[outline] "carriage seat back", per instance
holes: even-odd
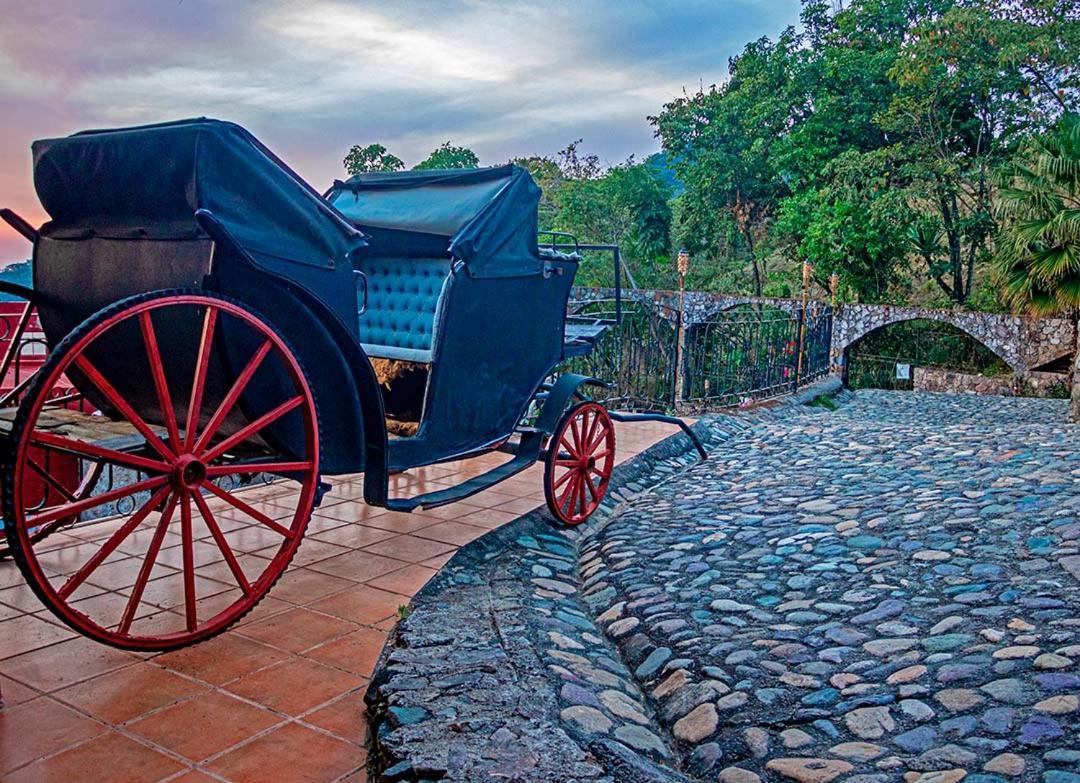
[[[366,352],[372,357],[430,363],[440,307],[449,286],[450,258],[367,257],[360,260],[357,267],[367,276],[367,311],[359,315],[359,338]],[[362,286],[358,292],[358,311],[363,297]]]

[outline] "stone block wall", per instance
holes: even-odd
[[[1001,396],[1016,396],[1019,391],[1023,391],[1027,396],[1053,396],[1058,389],[1067,387],[1069,377],[1063,373],[1031,372],[1021,380],[1014,374],[999,376],[988,376],[951,371],[943,368],[923,367],[915,367],[913,374],[913,386],[915,391],[962,393]]]

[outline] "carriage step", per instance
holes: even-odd
[[[526,469],[536,462],[539,452],[539,447],[519,449],[517,455],[511,460],[467,481],[443,490],[423,494],[408,498],[389,498],[385,507],[391,510],[408,512],[420,508],[426,509],[449,504],[476,494]]]

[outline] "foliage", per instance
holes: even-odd
[[[367,172],[380,171],[397,171],[403,169],[405,164],[401,159],[389,153],[383,145],[377,143],[373,143],[363,147],[355,144],[349,151],[343,160],[343,164],[348,174],[353,175]]]
[[[686,248],[692,256],[688,287],[777,296],[798,295],[804,261],[813,266],[814,295],[827,296],[831,274],[838,275],[842,299],[998,309],[1004,304],[989,262],[1010,247],[1019,254],[1014,217],[997,194],[1004,181],[1009,192],[1018,177],[1012,158],[1032,155],[1029,138],[1043,133],[1064,115],[1080,109],[1080,6],[1073,0],[851,0],[838,12],[828,0],[802,0],[801,25],[751,42],[728,63],[727,80],[674,98],[650,119],[663,151],[647,159],[606,166],[577,139],[556,154],[519,158],[541,187],[540,228],[573,232],[582,242],[620,245],[624,261],[640,286],[675,287],[674,248]],[[472,168],[480,162],[471,150],[445,142],[415,168]],[[357,170],[397,170],[404,166],[379,144],[349,151]],[[583,284],[611,284],[609,265],[588,259],[580,273]],[[1030,275],[1031,291],[1038,293],[1043,284]]]
[[[817,396],[807,404],[808,406],[821,408],[831,412],[839,409],[839,405],[837,403],[831,396],[824,394]]]
[[[638,163],[632,158],[621,164],[604,169],[597,156],[581,152],[581,140],[576,140],[553,157],[532,157],[514,161],[530,170],[543,191],[540,213],[540,229],[572,233],[582,243],[619,245],[624,263],[631,269],[636,282],[643,286],[670,286],[673,281],[670,271],[671,190],[664,178],[663,170],[654,165]],[[578,273],[581,284],[609,285],[613,282],[606,263],[594,263],[590,257]]]
[[[997,212],[1004,226],[997,244],[995,264],[1007,297],[1014,309],[1043,314],[1080,311],[1080,114],[1065,115],[1052,131],[1030,139],[1005,171],[1003,185],[998,195]]]
[[[827,166],[821,186],[785,198],[779,211],[777,234],[796,258],[811,262],[819,279],[827,279],[835,272],[845,290],[866,301],[885,301],[900,282],[903,271],[901,264],[908,247],[909,237],[904,228],[911,220],[910,210],[902,193],[890,185],[892,158],[888,148],[865,153],[852,150],[841,153]]]
[[[846,294],[870,301],[904,300],[922,277],[954,304],[968,303],[992,253],[997,227],[992,207],[997,176],[1024,137],[1049,125],[1080,98],[1080,9],[1066,0],[855,0],[835,14],[828,3],[805,0],[800,31],[788,28],[775,39],[753,41],[729,63],[729,81],[673,100],[652,121],[672,166],[685,187],[675,211],[675,234],[680,243],[707,255],[721,277],[739,274],[756,293],[763,289],[780,257],[813,263],[819,285],[835,270]]]
[[[424,160],[412,168],[416,170],[443,169],[462,169],[475,168],[479,166],[479,159],[473,151],[465,147],[451,145],[448,140],[441,145]]]

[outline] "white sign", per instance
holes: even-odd
[[[898,363],[896,366],[896,379],[901,380],[910,380],[911,374],[911,364],[902,364]]]

